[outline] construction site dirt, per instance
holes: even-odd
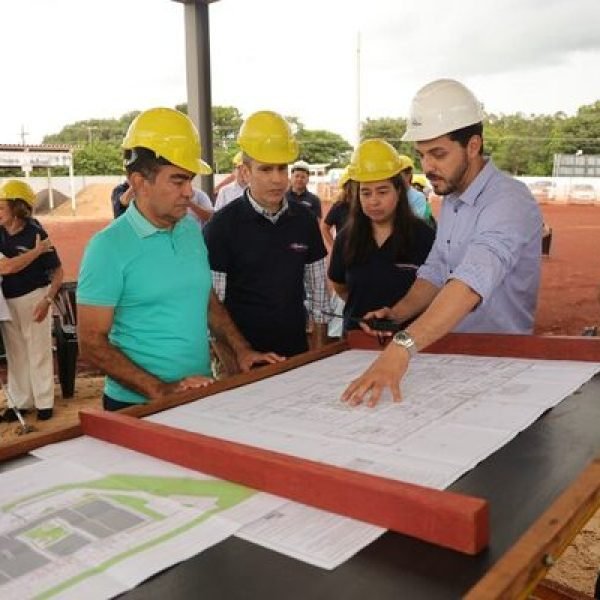
[[[546,203],[541,205],[545,223],[551,228],[552,232],[549,254],[542,259],[542,278],[534,333],[541,335],[580,335],[583,330],[600,324],[600,262],[594,249],[600,238],[600,206]],[[40,217],[60,255],[65,271],[65,280],[75,281],[85,245],[93,234],[110,222],[110,187],[98,186],[93,193],[83,198],[75,217],[62,210],[60,215],[51,215]],[[549,577],[591,597],[595,578],[600,567],[600,513],[596,513],[550,573]],[[37,422],[32,414],[26,416],[26,421],[36,428],[36,432],[25,434],[31,436],[76,423],[78,411],[83,407],[100,406],[102,390],[102,375],[79,360],[74,398],[61,399],[60,385],[56,385],[55,417],[45,422]],[[17,438],[17,425],[0,423],[0,444],[4,445]],[[6,381],[4,369],[2,365],[2,381]],[[434,201],[434,214],[439,207]]]

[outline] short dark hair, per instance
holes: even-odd
[[[154,181],[155,177],[162,166],[168,166],[173,164],[162,157],[157,157],[154,151],[143,147],[134,147],[136,148],[124,150],[124,159],[125,169],[128,176],[135,172],[139,172],[144,178],[150,181]]]
[[[466,147],[470,139],[474,136],[479,136],[482,140],[480,151],[480,154],[483,154],[483,122],[479,122],[448,133],[449,138],[453,141],[457,141],[462,147]]]

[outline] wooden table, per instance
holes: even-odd
[[[597,376],[452,485],[451,490],[488,499],[491,509],[491,542],[487,550],[476,556],[468,556],[395,533],[387,533],[331,573],[234,538],[226,541],[154,577],[121,597],[134,600],[154,598],[185,599],[196,597],[236,599],[260,598],[313,599],[338,598],[383,600],[400,598],[415,599],[458,598],[470,592],[469,599],[514,598],[525,594],[543,574],[553,558],[577,531],[600,503],[600,462],[593,459],[600,455],[600,376]],[[555,338],[547,337],[453,334],[435,344],[427,351],[443,353],[600,361],[600,340],[589,338]],[[377,347],[375,341],[358,334],[348,340],[276,365],[216,383],[210,393],[236,387],[347,349]],[[140,416],[191,400],[190,396],[180,395],[161,404],[136,407],[126,412]],[[0,459],[18,455],[29,450],[27,440],[21,440],[12,447],[0,449]],[[38,444],[79,435],[80,429],[76,427],[49,435]]]

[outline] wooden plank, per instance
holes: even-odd
[[[595,600],[590,596],[582,592],[578,591],[554,581],[545,579],[539,583],[528,600]]]
[[[83,433],[183,466],[313,506],[367,522],[468,554],[476,554],[487,546],[489,538],[489,524],[488,505],[485,500],[383,478],[185,431],[159,424],[139,420],[126,415],[87,410],[80,413]]]
[[[46,432],[28,433],[11,443],[4,445],[0,439],[0,462],[23,455],[37,448],[44,446],[48,444],[60,442],[80,436],[82,433],[80,425],[78,424]]]
[[[527,531],[517,542],[467,594],[464,600],[478,600],[526,598],[548,569],[600,506],[600,458],[596,458]]]
[[[134,405],[130,408],[124,409],[122,413],[142,417],[197,400],[204,397],[244,385],[272,376],[335,354],[348,349],[346,342],[336,342],[325,346],[319,349],[296,356],[278,364],[262,366],[251,371],[221,380],[201,390],[194,390],[172,395],[160,401],[155,401],[142,405]],[[79,423],[54,430],[27,434],[18,440],[5,445],[0,438],[0,462],[26,454],[35,449],[49,444],[67,440],[82,435]]]
[[[554,360],[565,360],[600,361],[600,337],[527,336],[523,335],[489,334],[449,334],[423,350],[427,353],[473,355]],[[382,346],[377,339],[367,335],[361,331],[350,331],[348,337],[348,342],[351,348],[381,350]]]

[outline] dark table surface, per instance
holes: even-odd
[[[596,376],[577,391],[452,485],[449,489],[485,498],[490,502],[491,542],[487,550],[475,557],[440,548],[390,531],[333,571],[323,570],[233,537],[202,553],[157,575],[121,597],[129,600],[211,598],[230,600],[284,598],[288,600],[338,598],[364,600],[458,598],[468,591],[513,544],[600,451],[600,376]]]

